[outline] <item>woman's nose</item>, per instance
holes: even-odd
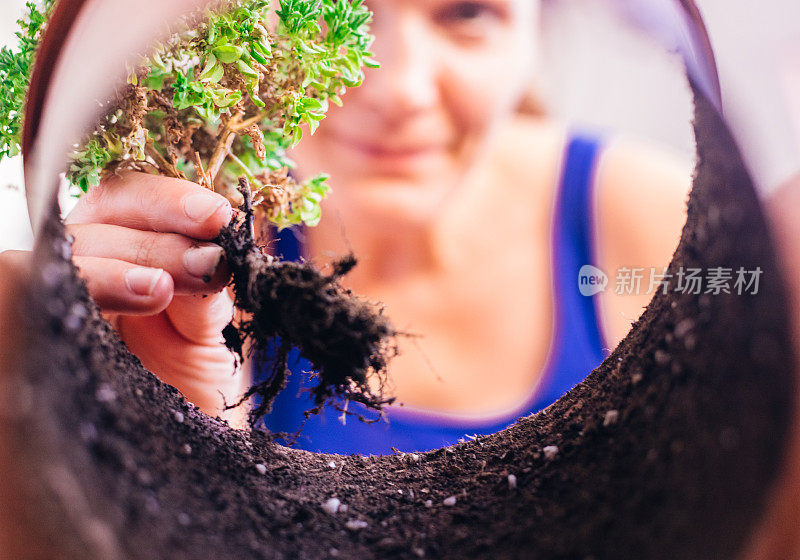
[[[382,35],[375,31],[377,39],[374,48],[376,57],[381,64],[381,68],[368,72],[361,88],[362,100],[370,104],[372,108],[381,112],[384,119],[391,120],[402,119],[435,107],[439,97],[435,40],[430,31],[425,28],[424,22],[412,16],[400,16],[391,23],[392,30],[384,29]]]

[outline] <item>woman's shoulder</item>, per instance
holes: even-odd
[[[642,139],[585,132],[553,120],[521,115],[511,120],[500,129],[491,160],[503,177],[530,189],[531,181],[545,180],[556,187],[569,143],[578,137],[596,142],[598,148],[595,166],[595,200],[605,222],[637,228],[653,223],[652,218],[665,230],[674,231],[675,241],[683,218],[683,212],[691,181],[693,161],[673,150]],[[622,245],[631,245],[628,241],[622,239]],[[651,244],[642,240],[643,245]]]
[[[662,253],[668,248],[675,249],[685,217],[685,206],[691,184],[693,163],[689,157],[681,157],[677,151],[642,140],[618,137],[605,142],[596,168],[595,193],[599,227],[605,225],[605,240],[616,243],[631,256],[645,256]],[[641,234],[634,237],[628,235],[635,232]]]
[[[598,263],[611,279],[611,286],[601,297],[604,328],[608,339],[615,345],[625,335],[634,321],[649,302],[653,294],[648,292],[651,274],[660,274],[669,262],[678,243],[686,215],[686,203],[691,185],[692,160],[666,148],[637,139],[615,138],[605,144],[596,170],[595,191],[595,244]],[[641,283],[638,293],[616,294],[614,280],[621,268],[640,269]]]

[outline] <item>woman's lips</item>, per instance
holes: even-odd
[[[440,157],[447,151],[446,143],[436,143],[428,142],[422,143],[388,142],[384,140],[370,139],[363,139],[339,136],[334,138],[334,142],[345,148],[371,160],[400,163],[404,161],[414,161],[434,157]]]

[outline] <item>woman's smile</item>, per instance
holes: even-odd
[[[340,157],[353,158],[354,162],[366,166],[362,171],[381,170],[407,174],[414,174],[422,167],[427,168],[438,163],[442,163],[452,151],[451,143],[440,139],[433,140],[422,137],[414,139],[404,139],[387,137],[383,138],[354,134],[333,134],[330,139],[330,143],[335,146]]]

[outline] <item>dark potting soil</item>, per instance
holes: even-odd
[[[696,125],[699,160],[687,224],[669,270],[717,267],[763,270],[756,295],[658,293],[622,344],[586,380],[545,411],[522,419],[507,430],[433,452],[376,457],[319,455],[281,447],[259,432],[237,431],[206,415],[142,367],[98,314],[68,259],[68,246],[56,219],[39,238],[25,334],[28,351],[19,355],[18,394],[30,396],[8,415],[15,437],[11,447],[26,475],[14,481],[30,497],[25,506],[36,515],[35,539],[49,543],[67,559],[378,558],[552,558],[721,559],[733,557],[758,519],[781,459],[794,395],[793,358],[781,280],[760,205],[731,138],[710,105],[698,95]]]

